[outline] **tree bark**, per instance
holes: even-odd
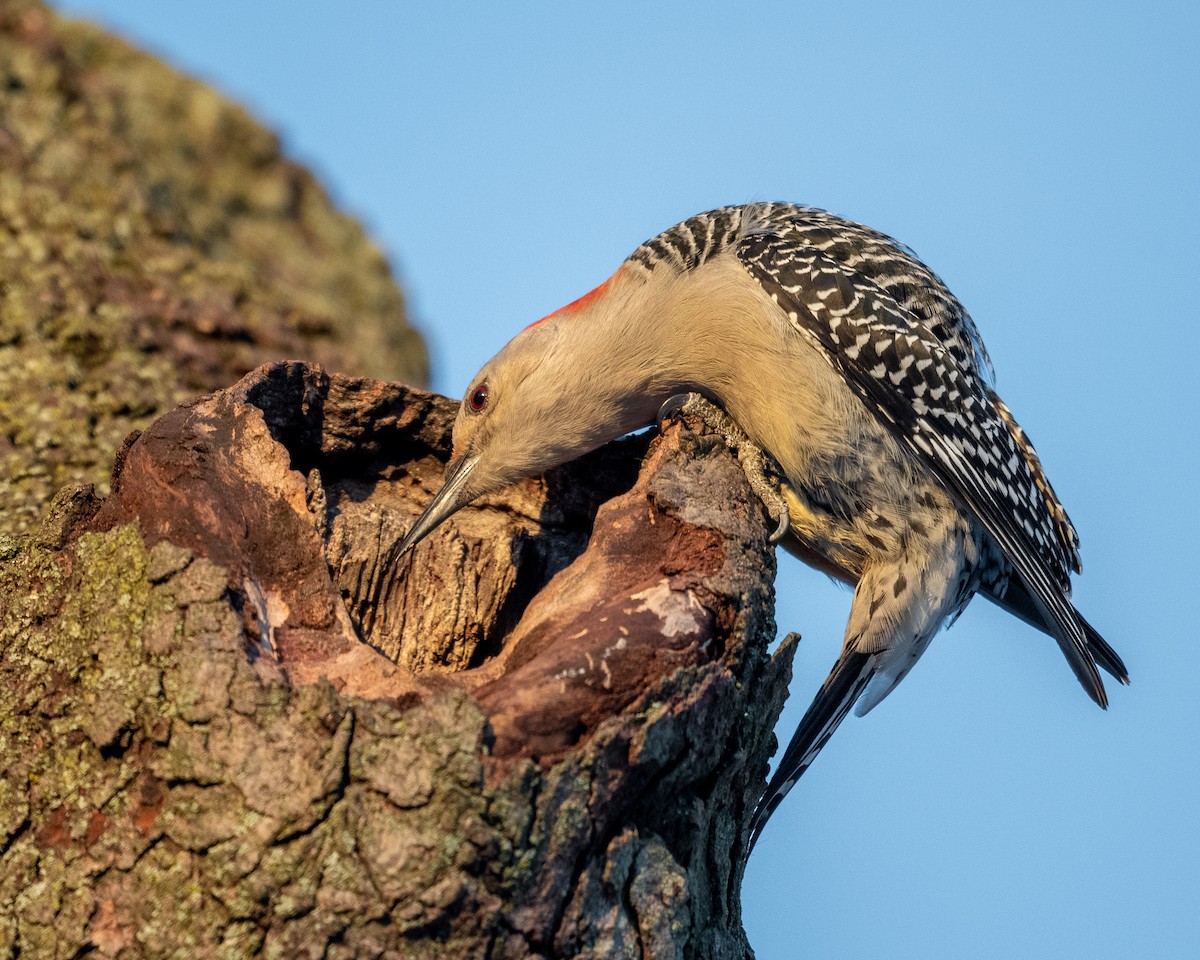
[[[276,364],[161,418],[120,452],[107,499],[82,486],[65,491],[35,536],[0,546],[0,672],[0,956],[241,957],[748,957],[739,902],[747,819],[764,774],[789,671],[790,647],[771,659],[773,558],[764,513],[723,443],[691,424],[630,438],[460,512],[404,560],[394,560],[395,543],[440,483],[454,404],[399,385],[327,374],[314,365]]]
[[[89,26],[59,19],[37,0],[4,0],[0,15],[0,649],[0,957],[747,957],[739,901],[746,819],[762,780],[789,669],[790,645],[771,659],[773,559],[762,510],[723,444],[691,425],[631,438],[462,511],[399,563],[393,548],[440,482],[454,406],[442,397],[294,363],[252,367],[285,354],[367,373],[425,377],[425,358],[382,257],[353,222],[335,212],[309,174],[282,158],[275,138],[210,90]]]
[[[348,372],[426,382],[425,346],[405,320],[404,302],[383,257],[356,222],[336,211],[310,173],[282,157],[277,137],[220,94],[92,26],[58,17],[37,0],[3,0],[0,4],[0,534],[30,530],[44,507],[66,483],[91,482],[105,493],[113,454],[129,430],[143,428],[187,398],[228,386],[264,362],[281,358],[310,360]]]

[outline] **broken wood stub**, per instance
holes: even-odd
[[[394,546],[440,484],[455,404],[396,384],[329,375],[313,365],[264,366],[233,387],[177,408],[126,444],[105,501],[79,489],[63,494],[39,535],[0,550],[4,613],[0,714],[8,766],[0,782],[0,945],[73,954],[227,956],[248,949],[279,956],[514,957],[747,957],[739,904],[746,819],[763,779],[789,671],[789,650],[771,658],[773,561],[764,513],[722,442],[687,425],[633,437],[462,510],[398,562]]]

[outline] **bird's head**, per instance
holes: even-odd
[[[621,333],[619,319],[607,315],[612,304],[589,303],[585,308],[565,309],[523,330],[479,371],[464,394],[453,430],[453,449],[443,486],[413,526],[399,549],[402,555],[449,516],[478,497],[574,459],[650,421],[658,407],[631,370],[629,352],[621,347],[631,339]],[[586,309],[590,316],[578,316]]]

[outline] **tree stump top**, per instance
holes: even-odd
[[[234,387],[181,406],[126,442],[104,501],[81,489],[63,496],[36,537],[4,547],[1,710],[9,767],[0,783],[0,942],[121,956],[218,956],[247,947],[284,956],[590,957],[747,956],[739,903],[745,822],[760,787],[786,682],[788,656],[770,658],[773,563],[763,513],[721,441],[684,425],[624,439],[566,467],[464,509],[399,563],[394,546],[440,482],[455,404],[400,385],[330,374],[304,363],[263,366]]]

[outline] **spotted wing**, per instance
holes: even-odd
[[[1076,562],[1072,545],[1065,544],[1033,470],[997,407],[968,345],[978,339],[966,315],[947,315],[945,305],[925,319],[902,306],[868,270],[859,269],[838,251],[855,249],[853,245],[815,244],[803,216],[749,226],[735,247],[736,255],[801,333],[817,346],[876,417],[941,480],[944,485],[987,529],[1031,593],[1080,682],[1098,704],[1107,704],[1103,686],[1087,647],[1084,625],[1070,602],[1070,571]]]

